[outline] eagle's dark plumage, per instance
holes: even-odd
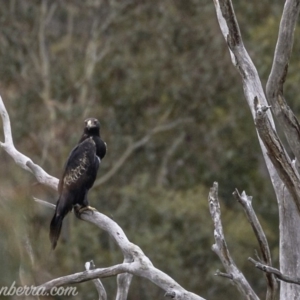
[[[74,205],[78,205],[82,207],[88,207],[87,193],[94,183],[100,163],[106,153],[106,144],[100,137],[100,124],[98,120],[94,118],[88,118],[85,122],[84,132],[77,146],[72,150],[66,163],[64,171],[58,185],[59,198],[57,202],[55,212],[50,225],[50,238],[53,250],[55,249],[61,230],[63,218],[72,210]]]

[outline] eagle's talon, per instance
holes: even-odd
[[[86,211],[91,211],[93,213],[95,211],[97,211],[97,209],[93,207],[89,206],[82,206],[78,204],[74,205],[74,211],[77,217],[80,217],[81,214]]]
[[[84,206],[86,207],[81,207],[78,211],[79,214],[82,214],[83,212],[88,210],[89,211],[93,211],[91,212],[97,211],[97,209],[93,207],[89,206]]]

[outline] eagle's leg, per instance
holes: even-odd
[[[91,211],[93,212],[98,210],[90,206],[89,205],[89,201],[88,203],[87,195],[88,191],[86,191],[84,198],[82,202],[82,205],[78,204],[74,205],[74,210],[77,217],[81,217],[79,216],[85,211]]]

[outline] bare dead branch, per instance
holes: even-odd
[[[263,104],[267,105],[262,86],[256,69],[250,57],[243,44],[242,38],[231,1],[229,0],[214,0],[215,7],[220,27],[224,37],[227,42],[231,56],[232,61],[233,65],[237,68],[242,78],[245,96],[252,113],[253,117],[255,116],[253,102],[254,97],[258,95],[263,98]]]
[[[219,24],[223,35],[228,45],[233,65],[237,68],[241,76],[243,85],[244,92],[247,102],[252,114],[253,120],[255,119],[255,110],[253,100],[256,96],[260,99],[261,105],[267,106],[268,105],[262,86],[258,73],[248,53],[243,44],[241,35],[232,4],[231,0],[214,0],[214,3]],[[268,156],[266,149],[258,134],[258,138],[271,179],[273,185],[276,193],[278,192],[277,187],[282,187],[282,183]],[[275,129],[274,121],[270,112],[267,113],[270,120],[271,126]]]
[[[272,266],[272,263],[270,251],[267,239],[259,221],[256,215],[252,206],[252,197],[246,195],[244,190],[241,195],[237,189],[232,193],[237,200],[242,206],[246,214],[248,220],[254,232],[259,245],[262,256],[263,261],[267,266]],[[277,287],[277,282],[273,274],[268,273],[266,274],[267,284],[267,293],[266,300],[276,299],[276,294],[278,286]]]
[[[104,287],[100,279],[94,279],[92,280],[97,290],[99,296],[99,300],[107,300],[107,295]],[[95,269],[95,265],[92,259],[90,262],[86,262],[85,265],[85,269],[88,271],[92,269]]]
[[[119,274],[117,277],[117,291],[116,300],[126,300],[128,295],[129,289],[133,276],[132,274],[128,273],[122,273],[124,274]],[[124,263],[126,260],[125,258]]]
[[[231,0],[214,0],[215,7],[219,24],[223,35],[228,45],[233,65],[237,68],[242,78],[244,93],[252,114],[254,121],[256,117],[256,112],[253,99],[257,97],[260,101],[261,106],[267,107],[268,105],[257,71],[252,61],[243,44]],[[280,245],[280,262],[281,270],[288,271],[299,276],[299,269],[295,262],[299,260],[299,254],[295,248],[299,248],[300,234],[294,229],[299,228],[299,213],[295,213],[296,209],[294,200],[295,194],[291,195],[288,189],[285,189],[284,183],[279,175],[270,158],[272,154],[268,152],[258,132],[258,138],[276,195],[279,206],[280,228],[280,234],[281,238]],[[289,299],[299,294],[299,287],[294,285],[286,284],[281,284],[280,297],[283,299]],[[266,111],[270,125],[275,132],[274,122],[270,111]],[[296,243],[296,247],[286,247],[286,245],[290,245]]]
[[[272,67],[266,87],[266,92],[268,100],[272,106],[272,110],[278,119],[283,129],[289,144],[298,161],[300,161],[300,125],[298,120],[286,102],[283,96],[283,86],[285,82],[288,70],[288,66],[293,46],[294,33],[300,9],[300,0],[287,0],[285,3],[280,25],[278,38],[273,61]]]
[[[98,278],[110,277],[118,274],[125,275],[118,280],[118,290],[117,299],[124,299],[124,296],[127,297],[127,293],[131,282],[132,275],[134,275],[147,278],[155,284],[159,286],[167,292],[175,295],[173,299],[196,299],[200,300],[205,298],[201,297],[185,290],[169,276],[153,266],[151,262],[144,254],[140,248],[129,241],[121,228],[113,220],[98,212],[95,211],[91,212],[85,212],[80,215],[80,219],[90,222],[109,233],[116,242],[122,251],[125,259],[123,264],[117,265],[112,267],[101,269],[95,269],[94,272],[82,272],[69,275],[54,279],[39,286],[35,289],[43,289],[43,291],[48,291],[52,288],[64,285],[82,282]],[[49,204],[45,201],[35,198],[36,201],[44,205],[49,206]],[[125,289],[126,293],[120,294]],[[122,283],[119,281],[124,281],[122,289]],[[49,207],[53,208],[52,205]]]
[[[257,98],[255,98],[256,106],[256,120],[255,118],[256,127],[259,133],[260,137],[264,144],[268,152],[268,154],[281,179],[284,183],[292,196],[297,206],[299,213],[300,211],[300,177],[289,157],[276,132],[271,125],[266,113],[267,107],[259,105]]]
[[[80,272],[74,274],[61,277],[55,279],[45,283],[35,288],[36,290],[45,292],[49,291],[54,287],[56,287],[93,280],[97,278],[103,278],[113,276],[120,273],[125,272],[130,272],[136,275],[148,278],[147,274],[149,270],[145,269],[146,270],[140,269],[140,261],[136,261],[131,263],[125,263],[106,268],[98,268],[98,269]],[[178,284],[174,281],[177,286],[175,288],[172,284],[167,292],[169,293],[172,291],[173,296],[174,295],[173,299],[192,300],[201,300],[205,299],[192,293],[185,291],[182,287],[181,289],[177,289]],[[154,276],[151,281],[155,283],[157,280],[156,275],[159,275],[160,278],[162,278],[162,273],[165,280],[169,276],[165,274],[152,266],[150,271],[155,271]],[[168,286],[171,282],[162,282],[162,285]]]
[[[123,253],[124,258],[131,263],[124,262],[123,265],[130,265],[125,272],[127,272],[137,276],[143,277],[148,279],[161,288],[166,291],[173,291],[176,295],[175,299],[204,299],[201,297],[196,295],[185,290],[176,282],[170,277],[166,274],[154,267],[152,263],[139,247],[129,241],[124,232],[118,224],[103,214],[99,212],[91,212],[87,211],[81,214],[80,218],[84,220],[94,224],[99,228],[108,232],[112,237],[120,248]]]
[[[174,299],[205,299],[201,297],[189,292],[184,289],[170,277],[166,274],[154,267],[151,262],[144,254],[140,248],[129,241],[121,228],[113,221],[104,215],[97,212],[90,213],[85,213],[81,214],[80,218],[95,224],[100,228],[108,232],[115,240],[122,251],[124,256],[125,262],[122,264],[107,268],[87,271],[58,278],[48,282],[38,287],[42,287],[49,291],[53,286],[60,286],[66,284],[81,282],[101,277],[113,276],[122,273],[128,273],[147,278],[154,283],[166,291],[173,291],[175,295]],[[57,190],[58,179],[47,174],[42,168],[35,164],[27,157],[15,149],[12,137],[9,117],[2,100],[0,97],[0,111],[3,122],[5,142],[0,144],[8,154],[12,156],[16,163],[26,170],[34,174],[38,181]],[[175,123],[153,129],[155,133],[172,128],[178,123],[174,122]],[[127,284],[127,291],[131,280],[131,276],[125,277]],[[42,200],[36,199],[40,203],[44,204]]]
[[[87,212],[80,215],[81,219],[92,223],[109,233],[114,239],[123,253],[124,257],[124,263],[104,269],[99,269],[82,272],[54,279],[41,285],[36,288],[42,288],[49,292],[52,287],[81,282],[102,277],[114,276],[123,273],[130,273],[131,275],[126,275],[120,278],[119,282],[123,281],[126,285],[118,287],[120,293],[123,291],[128,291],[132,276],[134,275],[146,278],[163,289],[167,292],[171,292],[175,295],[173,299],[183,300],[187,299],[196,300],[203,300],[204,298],[187,291],[169,276],[153,266],[150,260],[144,254],[140,248],[129,241],[121,228],[112,220],[106,216],[98,212]],[[12,137],[9,117],[1,97],[0,98],[0,111],[4,130],[5,142],[0,145],[15,161],[19,165],[26,170],[34,174],[38,181],[57,190],[58,179],[47,174],[42,168],[35,164],[27,157],[15,149]],[[171,129],[177,126],[183,120],[178,120],[169,124],[156,127],[149,135],[149,139],[152,134],[162,131]],[[43,200],[35,199],[38,203],[45,204]],[[146,136],[145,140],[141,140],[139,144],[136,143],[136,147],[145,142]]]
[[[114,276],[127,270],[129,266],[129,264],[119,264],[114,266],[106,268],[99,268],[92,270],[80,272],[65,276],[53,279],[53,280],[47,282],[36,287],[36,289],[40,290],[49,291],[54,287],[57,287],[69,284],[79,283],[100,278],[104,278]]]
[[[52,176],[47,173],[39,166],[33,163],[31,159],[18,151],[15,147],[13,141],[9,116],[3,102],[3,101],[0,95],[0,112],[3,124],[4,138],[5,139],[4,143],[0,142],[0,147],[2,148],[12,157],[16,164],[27,171],[31,172],[36,178],[39,182],[45,185],[50,187],[55,190],[57,190],[58,183],[58,179]]]
[[[99,228],[108,232],[120,248],[126,261],[121,264],[106,268],[100,268],[57,278],[36,287],[37,290],[45,291],[49,291],[54,287],[58,287],[64,285],[78,283],[96,279],[114,276],[120,274],[130,274],[131,276],[126,276],[120,279],[126,280],[125,287],[128,291],[132,275],[134,275],[146,278],[158,286],[165,290],[167,294],[173,294],[172,298],[178,300],[205,300],[205,299],[193,293],[187,291],[169,276],[153,266],[153,265],[149,259],[138,246],[129,241],[121,227],[115,222],[100,212],[94,211],[85,211],[80,215],[80,219],[87,221],[94,224]],[[120,294],[118,299],[123,299],[124,295]],[[40,200],[39,203],[44,204],[44,201]]]
[[[213,187],[211,187],[208,198],[209,206],[210,213],[214,224],[214,235],[215,243],[212,247],[212,249],[219,257],[225,269],[228,276],[225,277],[232,276],[232,281],[242,295],[247,299],[254,299],[259,300],[258,296],[255,293],[241,271],[237,267],[234,262],[231,256],[224,236],[223,229],[221,221],[221,213],[220,206],[218,198],[218,183],[214,181]]]
[[[300,278],[296,277],[295,279],[294,277],[283,274],[277,269],[276,268],[265,265],[257,261],[250,257],[247,259],[254,264],[256,268],[260,269],[262,271],[267,273],[272,274],[278,279],[288,283],[292,283],[295,284],[300,285]]]

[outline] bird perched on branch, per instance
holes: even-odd
[[[100,124],[98,120],[94,118],[89,118],[85,120],[84,131],[77,146],[72,150],[65,165],[64,171],[58,186],[59,197],[56,206],[55,212],[50,225],[50,240],[52,245],[52,249],[55,249],[61,230],[63,220],[66,215],[71,211],[74,206],[80,206],[80,211],[87,209],[92,209],[89,205],[87,197],[87,193],[94,183],[100,163],[106,153],[106,144],[100,137]]]

